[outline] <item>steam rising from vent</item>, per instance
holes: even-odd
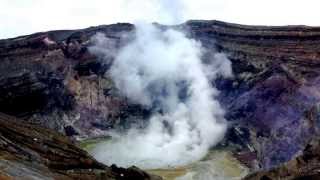
[[[115,164],[126,167],[133,165],[143,168],[158,168],[183,165],[200,159],[205,156],[209,149],[221,140],[227,127],[224,121],[224,112],[216,99],[219,93],[209,82],[219,75],[224,76],[231,76],[230,61],[222,54],[216,54],[212,57],[210,66],[202,63],[201,59],[203,52],[201,44],[193,39],[188,39],[184,33],[174,30],[161,30],[152,24],[137,24],[136,29],[135,39],[119,50],[110,70],[111,77],[119,91],[133,103],[140,104],[147,108],[152,109],[153,113],[146,128],[142,129],[132,128],[126,134],[114,133],[112,140],[100,144],[91,152],[97,159],[107,164]],[[109,40],[99,35],[99,41],[93,49],[101,49],[100,45]]]

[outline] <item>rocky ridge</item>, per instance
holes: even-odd
[[[320,27],[294,26],[277,27],[257,26],[248,26],[215,21],[190,21],[184,24],[173,27],[186,31],[189,36],[200,41],[205,49],[204,61],[209,62],[214,52],[224,52],[232,62],[234,77],[230,79],[219,79],[212,82],[221,92],[220,101],[226,110],[226,118],[231,123],[227,135],[221,145],[233,148],[235,156],[254,170],[263,169],[270,169],[288,161],[300,154],[311,140],[319,134],[320,81],[319,77],[320,69]],[[102,136],[111,128],[124,127],[148,116],[148,110],[131,103],[119,95],[108,73],[112,60],[108,61],[96,57],[90,53],[90,48],[93,43],[92,37],[98,32],[103,34],[119,48],[129,40],[124,34],[129,35],[134,31],[134,25],[122,23],[122,24],[107,25],[78,30],[44,32],[0,41],[0,108],[1,112],[18,117],[26,121],[61,132],[70,137],[83,138]]]

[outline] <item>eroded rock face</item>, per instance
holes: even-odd
[[[313,180],[320,179],[320,143],[320,139],[316,138],[309,143],[303,151],[303,153],[297,157],[282,165],[280,167],[274,168],[268,171],[262,171],[251,174],[244,178],[246,180],[276,180],[280,179],[287,180]]]
[[[320,63],[320,28],[300,26],[276,27],[250,26],[237,25],[216,21],[190,21],[182,25],[173,27],[188,30],[188,35],[202,42],[206,52],[203,58],[204,62],[210,62],[210,54],[214,52],[224,52],[232,62],[234,75],[233,79],[219,79],[213,82],[221,92],[220,101],[226,110],[226,117],[230,124],[230,128],[224,141],[220,145],[235,147],[236,156],[243,162],[254,169],[268,169],[287,161],[303,150],[308,141],[319,134],[319,115],[320,93],[319,81]],[[115,24],[113,25],[93,27],[87,29],[70,31],[53,31],[5,40],[0,40],[0,107],[1,111],[61,132],[73,137],[92,137],[104,135],[110,128],[123,127],[132,122],[148,117],[148,110],[131,103],[119,94],[108,74],[110,64],[92,55],[88,49],[92,45],[91,37],[98,32],[105,34],[119,48],[129,40],[123,34],[129,34],[134,30],[134,26],[130,24]]]
[[[40,180],[49,179],[104,179],[108,180],[117,179],[129,180],[133,179],[140,180],[159,180],[159,177],[150,175],[134,167],[126,169],[114,166],[108,167],[98,162],[85,152],[76,146],[67,138],[58,133],[40,126],[24,122],[24,123],[11,116],[0,113],[0,179],[42,179]]]
[[[90,54],[88,50],[90,43],[89,39],[98,32],[104,32],[110,36],[110,38],[117,42],[122,31],[128,31],[132,29],[132,25],[124,24],[120,24],[115,26],[104,26],[82,31],[59,31],[37,34],[10,40],[4,40],[0,42],[1,74],[0,87],[0,108],[2,112],[29,120],[35,121],[44,126],[71,135],[87,136],[92,137],[103,134],[105,130],[111,128],[116,124],[123,123],[119,121],[124,117],[128,116],[126,112],[134,107],[128,104],[125,99],[119,96],[116,91],[110,78],[104,75],[108,69],[108,65],[103,63],[98,59]],[[135,107],[138,111],[140,107]]]

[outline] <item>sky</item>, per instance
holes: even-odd
[[[13,37],[43,31],[62,29],[75,29],[104,24],[111,24],[119,22],[129,22],[134,23],[138,21],[158,22],[164,24],[170,24],[181,23],[189,19],[193,19],[220,20],[235,23],[253,25],[303,25],[320,26],[320,0],[219,0],[0,0],[0,39]],[[163,13],[164,9],[172,14]],[[177,17],[175,19],[169,18],[169,16]]]

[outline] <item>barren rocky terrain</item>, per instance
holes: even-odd
[[[76,147],[65,137],[55,132],[60,132],[74,141],[87,138],[103,137],[110,128],[125,128],[139,119],[147,119],[149,110],[135,104],[131,104],[127,99],[121,96],[108,75],[108,71],[113,60],[106,61],[95,56],[90,51],[92,36],[99,32],[104,34],[119,47],[130,40],[130,35],[135,29],[132,24],[120,24],[106,25],[77,30],[66,30],[45,32],[9,39],[0,40],[0,111],[6,115],[0,115],[0,168],[1,176],[9,179],[22,174],[34,174],[37,178],[48,177],[59,179],[61,177],[89,179],[93,177],[97,179],[109,177],[107,172],[116,172],[110,176],[120,178],[119,173],[138,173],[137,177],[151,178],[150,176],[137,169],[129,169],[109,168],[97,162],[83,151]],[[239,25],[216,21],[189,21],[184,24],[172,27],[186,31],[189,36],[200,41],[205,49],[204,62],[210,62],[211,53],[224,52],[231,61],[234,77],[227,79],[220,78],[212,82],[220,91],[219,99],[225,110],[229,126],[227,134],[219,146],[230,148],[236,157],[253,171],[262,171],[247,177],[247,179],[306,179],[319,177],[319,155],[317,150],[320,122],[320,31],[320,27],[294,26],[276,27]],[[162,28],[169,27],[158,25]]]

